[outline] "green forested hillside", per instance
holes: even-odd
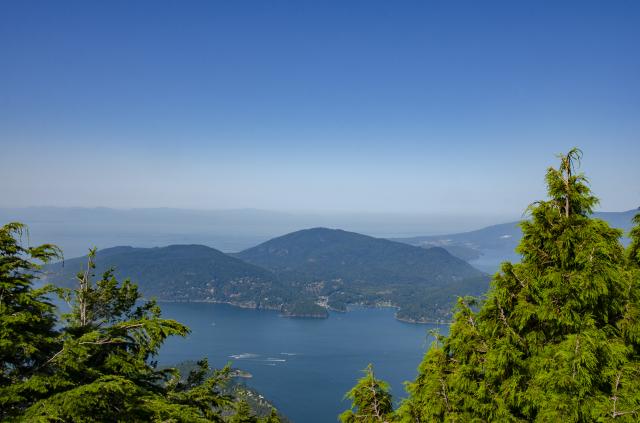
[[[247,307],[279,308],[281,304],[288,299],[271,272],[235,258],[209,247],[198,245],[173,245],[168,247],[148,248],[116,247],[98,251],[96,257],[97,272],[102,272],[113,267],[116,276],[122,278],[126,277],[136,281],[145,296],[154,296],[162,300],[187,301],[228,301]],[[76,274],[86,263],[87,257],[80,257],[53,264],[46,267],[48,280],[66,286],[73,283]]]
[[[382,305],[392,305],[400,308],[396,317],[410,321],[423,321],[447,318],[452,303],[458,295],[478,295],[485,291],[488,285],[488,277],[462,260],[453,256],[442,248],[425,249],[345,231],[322,228],[316,228],[295,232],[266,242],[235,255],[244,260],[271,270],[282,280],[294,284],[303,283],[332,309],[345,310],[349,304]]]
[[[271,240],[257,246],[238,253],[236,256],[248,262],[271,270],[285,279],[313,279],[326,281],[340,279],[348,284],[359,284],[364,282],[368,285],[413,284],[442,283],[482,275],[479,271],[440,248],[421,249],[399,243],[346,231],[323,228],[316,228],[294,232]]]
[[[447,318],[452,304],[458,295],[477,295],[485,291],[489,280],[479,271],[440,248],[424,249],[349,232],[317,228],[293,233],[273,240],[232,257],[212,248],[198,245],[178,245],[156,248],[116,247],[98,251],[96,257],[97,269],[100,273],[113,267],[116,277],[129,277],[137,282],[143,295],[169,301],[218,301],[251,308],[264,308],[280,310],[285,316],[300,317],[327,317],[327,307],[343,311],[351,304],[399,306],[398,318],[410,321],[422,321]],[[47,280],[62,286],[73,285],[76,273],[86,264],[87,257],[80,257],[46,266]]]

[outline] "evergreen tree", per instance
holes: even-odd
[[[55,246],[47,244],[36,247],[26,247],[21,244],[21,237],[26,234],[26,227],[19,223],[10,223],[0,227],[0,421],[16,413],[41,391],[42,386],[35,390],[29,390],[22,385],[23,380],[35,374],[47,373],[41,368],[57,345],[57,340],[55,308],[47,298],[55,289],[49,285],[35,290],[33,284],[41,264],[62,256],[61,251]]]
[[[631,240],[628,251],[629,259],[634,266],[640,266],[640,212],[634,216],[633,222],[637,225],[630,231],[629,236]]]
[[[356,385],[344,396],[352,401],[351,409],[344,412],[339,416],[342,423],[375,423],[390,422],[393,408],[392,407],[392,398],[389,392],[389,387],[387,383],[375,378],[373,368],[371,364],[364,370],[365,376],[358,381]]]
[[[281,420],[277,412],[274,408],[272,408],[269,415],[262,419],[262,423],[281,423]]]
[[[467,299],[460,299],[448,337],[438,337],[420,366],[418,378],[408,385],[409,396],[397,413],[400,420],[408,422],[519,421],[558,421],[575,422],[640,420],[640,280],[631,263],[637,263],[639,227],[634,228],[630,249],[627,254],[618,240],[622,232],[609,227],[604,221],[590,217],[597,200],[591,193],[584,175],[574,172],[582,153],[575,148],[562,157],[559,168],[549,168],[546,177],[549,199],[530,205],[531,220],[522,223],[523,238],[517,250],[523,258],[519,264],[504,263],[494,278],[488,294],[480,306]]]
[[[95,250],[90,251],[88,267],[78,275],[78,288],[63,295],[71,306],[71,311],[61,322],[57,320],[54,307],[45,296],[60,291],[48,286],[38,289],[31,287],[39,266],[32,260],[47,261],[60,255],[60,251],[51,245],[29,248],[22,247],[18,238],[25,229],[22,224],[7,224],[0,229],[0,350],[2,372],[0,382],[0,418],[24,421],[123,421],[222,422],[224,411],[232,404],[232,399],[220,391],[229,378],[229,367],[211,373],[206,359],[183,380],[176,369],[157,370],[153,359],[167,336],[188,334],[188,328],[175,321],[161,318],[160,309],[154,301],[142,301],[136,286],[127,280],[120,284],[111,271],[106,271],[95,284],[93,278]]]
[[[0,228],[0,420],[81,422],[90,421],[237,422],[259,422],[246,401],[235,404],[232,396],[222,392],[230,378],[230,367],[212,371],[206,359],[201,361],[183,379],[177,369],[157,369],[154,359],[166,338],[173,335],[184,336],[190,331],[187,327],[173,320],[161,318],[160,309],[155,301],[143,301],[136,285],[127,280],[119,282],[110,269],[94,282],[95,249],[90,251],[88,265],[77,276],[77,288],[73,290],[57,289],[48,285],[36,289],[32,287],[42,263],[61,257],[61,251],[50,243],[37,247],[23,247],[20,240],[27,227],[18,223],[10,223]],[[58,319],[55,306],[47,298],[52,294],[61,295],[69,304],[72,311]],[[264,422],[280,422],[277,413],[273,410]]]
[[[236,403],[235,413],[230,420],[230,423],[258,423],[258,418],[253,413],[247,401],[242,399]]]
[[[185,336],[189,331],[187,327],[173,320],[163,319],[155,301],[142,301],[136,285],[127,280],[122,283],[118,282],[111,271],[106,271],[97,282],[93,282],[95,250],[91,250],[87,268],[77,276],[78,288],[68,294],[67,298],[72,306],[72,312],[65,316],[66,325],[61,333],[62,347],[46,362],[52,369],[51,375],[44,381],[48,387],[48,397],[36,402],[25,411],[25,418],[32,420],[82,421],[88,418],[100,421],[114,421],[124,418],[136,421],[222,421],[220,409],[229,400],[218,391],[228,377],[228,369],[205,378],[209,369],[206,361],[199,362],[199,368],[191,372],[185,383],[179,382],[181,376],[173,369],[157,370],[152,360],[167,337],[174,335]]]

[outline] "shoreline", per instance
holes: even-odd
[[[282,312],[282,307],[259,307],[254,304],[245,304],[226,301],[214,300],[177,300],[155,299],[159,303],[200,303],[223,304],[242,309],[275,311],[279,312],[279,317],[286,318],[322,319],[328,319],[331,314],[323,315],[303,315],[287,314]],[[448,325],[452,324],[452,320],[436,319],[413,319],[405,317],[398,317],[397,312],[394,315],[394,319],[403,323],[416,324],[425,324]],[[337,310],[327,306],[325,310],[337,313],[349,313],[351,307],[359,307],[372,309],[375,308],[392,308],[400,311],[400,307],[392,304],[378,305],[369,305],[356,303],[347,305],[346,310]]]

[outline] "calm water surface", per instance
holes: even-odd
[[[347,313],[332,313],[329,319],[292,319],[279,317],[277,312],[241,309],[222,304],[194,303],[162,303],[163,317],[175,319],[189,326],[193,332],[186,338],[172,338],[164,345],[159,356],[159,364],[175,364],[181,361],[208,357],[212,366],[220,367],[229,362],[234,366],[250,372],[255,376],[246,383],[257,389],[295,423],[313,423],[336,422],[337,415],[348,407],[349,403],[343,400],[344,395],[354,384],[368,363],[373,363],[377,376],[391,383],[393,397],[398,399],[405,396],[403,382],[414,378],[419,364],[431,341],[427,331],[437,327],[444,334],[449,326],[419,325],[400,322],[394,319],[392,309],[356,309]]]

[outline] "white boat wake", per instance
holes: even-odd
[[[239,354],[231,355],[228,357],[232,358],[237,359],[251,359],[259,357],[259,355],[258,354],[248,353],[243,353]]]

